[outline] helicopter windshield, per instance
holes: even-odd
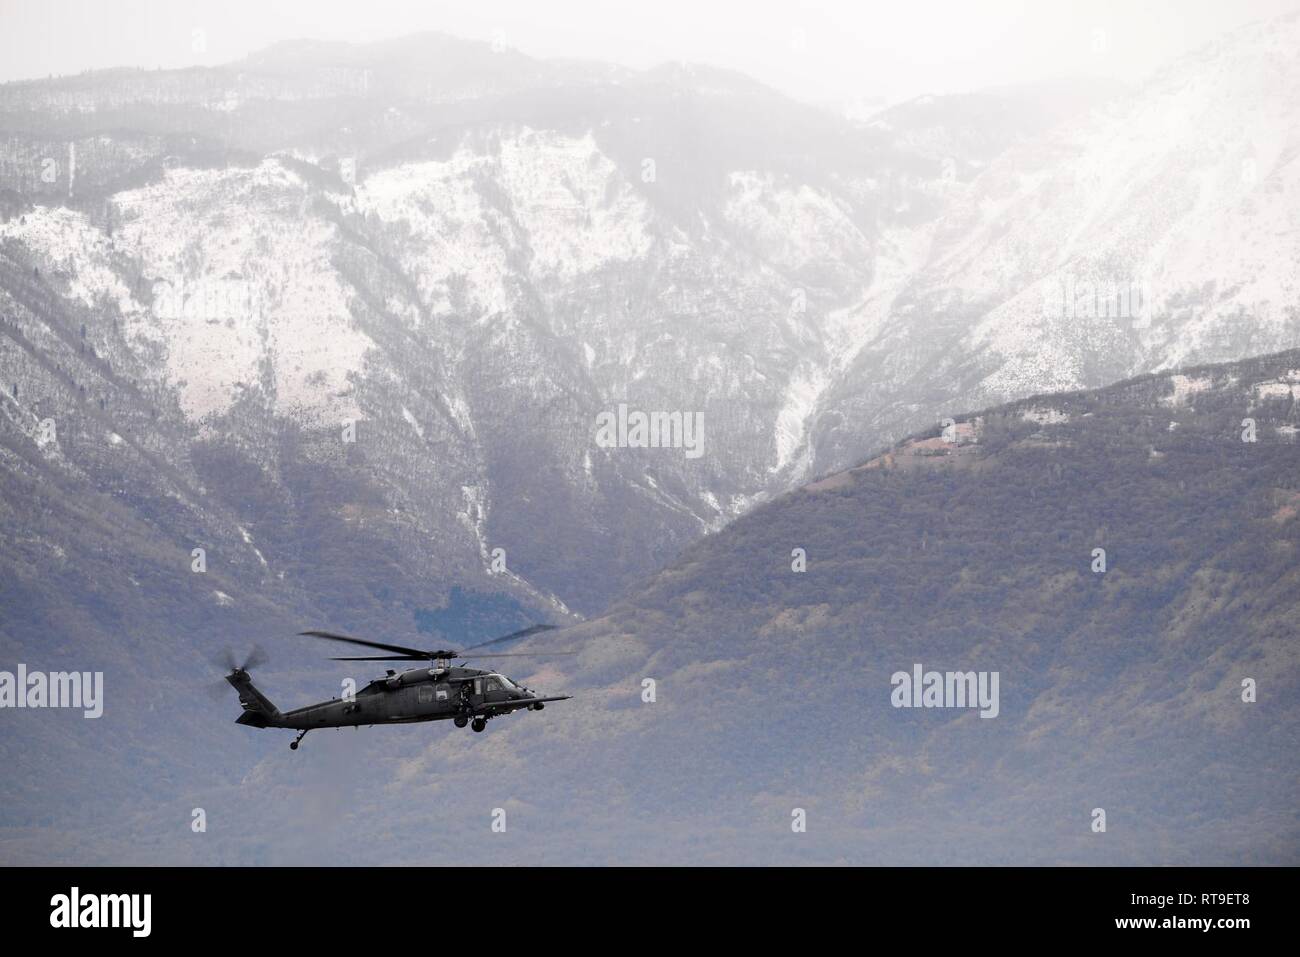
[[[499,682],[502,689],[508,691],[515,691],[520,690],[519,687],[508,678],[500,674],[496,674],[492,676]]]

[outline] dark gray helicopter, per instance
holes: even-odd
[[[524,637],[555,628],[550,625],[535,625],[459,651],[441,650],[426,651],[365,640],[323,631],[307,631],[299,634],[394,652],[385,656],[339,657],[336,661],[428,661],[432,666],[393,671],[372,681],[349,698],[333,699],[283,713],[253,685],[248,670],[258,660],[252,657],[242,665],[232,664],[226,679],[236,690],[244,710],[237,723],[257,728],[290,728],[300,732],[290,746],[294,751],[309,729],[410,723],[449,719],[458,727],[471,726],[475,732],[483,731],[489,719],[524,708],[540,712],[546,703],[569,699],[570,695],[540,696],[497,672],[451,665],[454,658],[538,657],[521,653],[469,654],[473,649]],[[547,652],[543,655],[573,654],[577,652]]]

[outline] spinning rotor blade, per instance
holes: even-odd
[[[440,652],[417,656],[407,655],[385,656],[358,656],[332,657],[327,660],[340,661],[423,661],[448,658],[474,659],[512,657],[533,657],[559,655],[576,655],[577,651],[543,651],[535,653],[501,653],[471,654],[447,652]]]
[[[302,635],[327,639],[398,653],[414,660],[428,660],[431,653],[417,649],[401,646],[386,644],[323,631],[312,630],[298,633]],[[399,660],[397,659],[382,659],[386,660]]]
[[[557,626],[546,624],[537,624],[500,636],[464,649],[462,654],[466,651],[529,636],[533,634],[556,629]]]
[[[428,651],[356,638],[336,633],[316,630],[303,631],[300,635],[337,641],[397,653],[389,656],[351,656],[330,658],[336,661],[430,661],[454,658],[534,657],[540,655],[564,655],[577,654],[577,651],[543,652],[534,654],[522,653],[504,653],[466,654],[474,649],[510,640],[519,639],[544,631],[556,629],[553,625],[537,624],[487,641],[460,652],[442,649]]]
[[[246,671],[254,667],[258,667],[269,660],[267,654],[260,646],[255,645],[239,670]]]
[[[463,659],[478,659],[512,657],[527,657],[532,658],[558,656],[575,655],[579,653],[578,651],[541,651],[533,653],[505,653],[471,654],[462,653],[456,656]]]
[[[211,659],[213,663],[228,673],[239,671],[246,671],[267,662],[268,658],[261,646],[254,645],[242,663],[237,662],[233,651],[229,648],[223,649],[216,658]]]
[[[237,661],[233,651],[228,647],[209,659],[213,665],[222,670],[224,677],[204,683],[204,689],[208,696],[215,700],[222,699],[229,695],[230,687],[224,676],[251,669],[267,662],[269,657],[260,646],[254,645],[242,663]]]

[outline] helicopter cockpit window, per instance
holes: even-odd
[[[503,690],[499,679],[495,677],[490,677],[485,680],[484,685],[484,691],[489,692]]]

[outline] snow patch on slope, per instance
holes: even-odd
[[[354,328],[347,295],[330,260],[335,227],[309,216],[305,183],[271,159],[253,169],[168,170],[162,181],[112,197],[117,226],[111,239],[80,213],[58,207],[42,207],[0,228],[0,234],[18,237],[36,255],[67,270],[72,293],[88,305],[112,300],[124,318],[124,332],[143,354],[162,354],[164,376],[178,389],[181,406],[194,421],[225,412],[247,390],[266,389],[277,413],[321,425],[359,417],[349,393],[348,375],[360,371],[371,342]],[[152,307],[134,297],[114,265],[134,260],[151,283]]]
[[[751,170],[732,172],[728,178],[729,194],[724,212],[729,223],[752,237],[775,266],[791,271],[834,262],[870,262],[869,243],[841,206],[826,194],[805,184],[789,186],[778,183],[772,175]]]
[[[649,210],[612,161],[602,153],[590,133],[578,138],[525,128],[503,135],[484,151],[462,146],[448,160],[407,163],[372,173],[357,188],[358,210],[389,222],[406,222],[411,241],[402,249],[402,268],[415,278],[423,300],[440,315],[453,311],[460,282],[469,300],[487,315],[507,310],[517,297],[507,278],[518,263],[511,258],[519,253],[534,279],[571,278],[616,262],[637,259],[650,249]]]

